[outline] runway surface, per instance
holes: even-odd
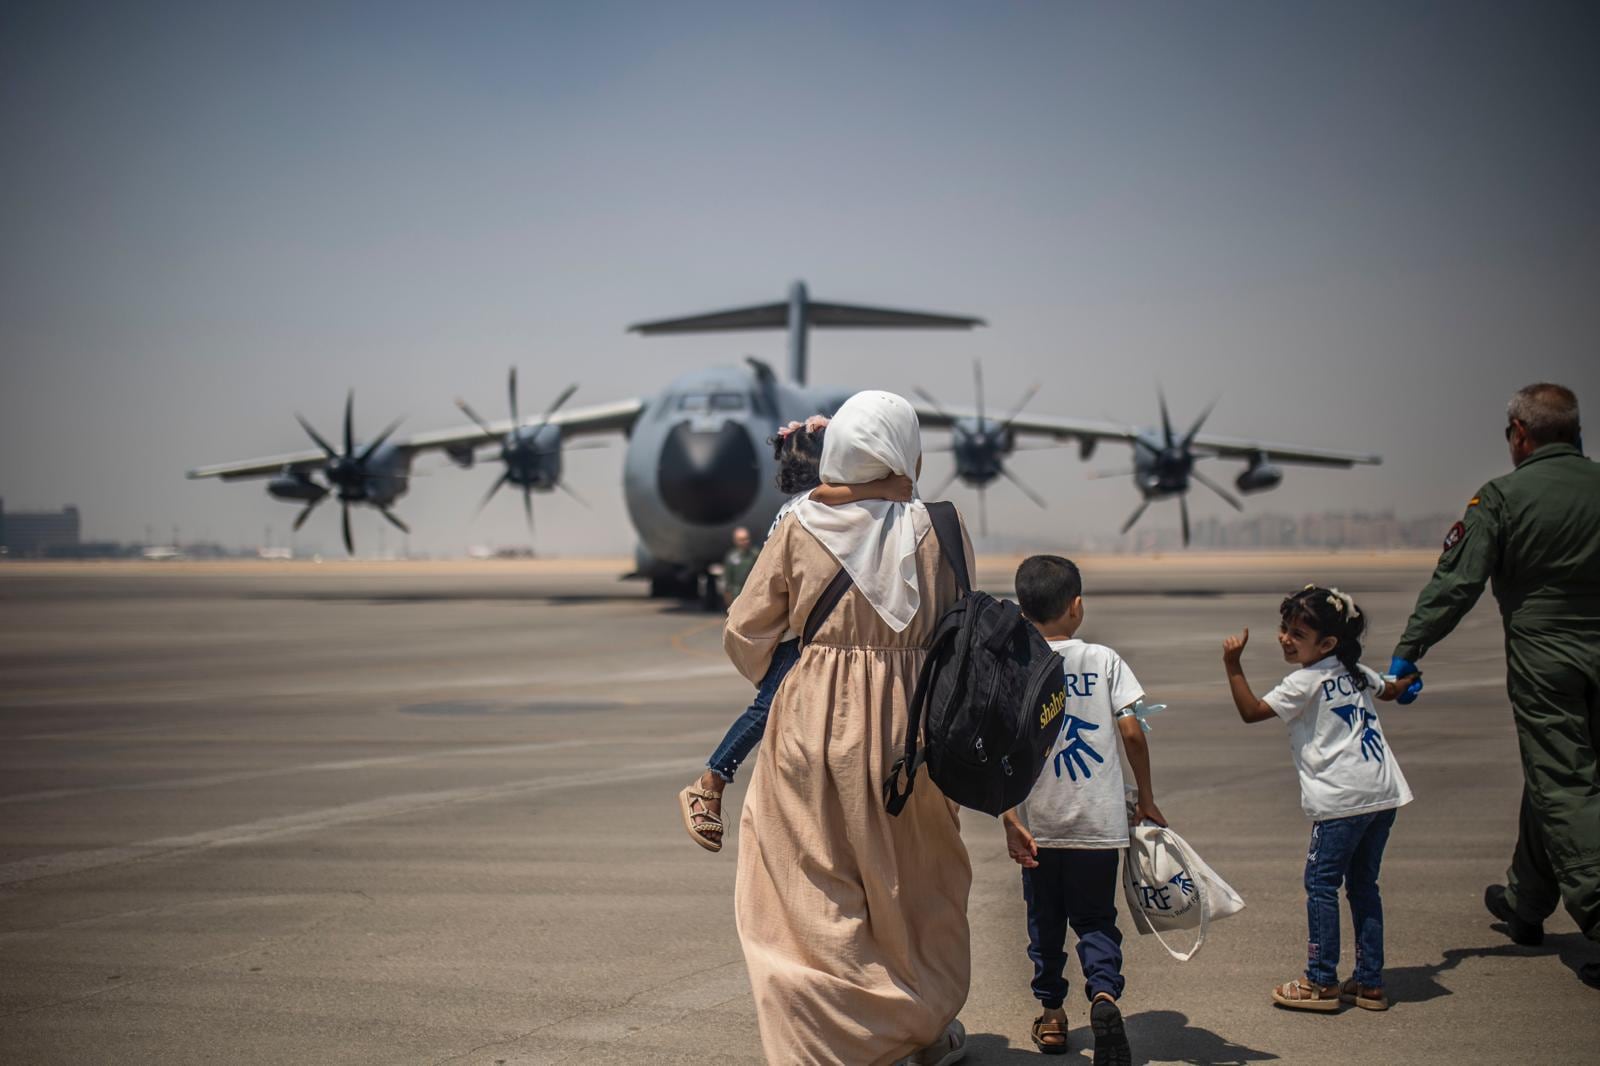
[[[759,1063],[761,1049],[732,915],[733,847],[713,857],[684,836],[674,798],[751,695],[720,654],[720,619],[649,599],[611,563],[1,565],[0,584],[0,1062],[372,1064]],[[1383,870],[1391,1012],[1304,1016],[1272,1009],[1268,989],[1301,971],[1306,936],[1301,878],[1308,830],[1281,725],[1242,726],[1229,702],[1219,659],[1221,637],[1248,624],[1247,674],[1262,693],[1284,673],[1272,641],[1279,598],[1311,579],[1352,591],[1375,622],[1367,662],[1380,669],[1431,564],[1429,556],[1203,556],[1085,561],[1088,639],[1116,646],[1167,712],[1155,719],[1151,742],[1158,801],[1175,826],[1248,902],[1243,914],[1215,926],[1199,958],[1179,965],[1126,921],[1126,1011],[1136,1062],[1437,1063],[1593,1061],[1600,1039],[1600,993],[1578,983],[1573,968],[1600,955],[1560,913],[1542,949],[1514,947],[1481,909],[1482,886],[1501,879],[1514,837],[1520,777],[1506,698],[1498,617],[1487,601],[1426,661],[1428,692],[1412,709],[1384,705],[1384,727],[1418,798],[1400,814]],[[973,1064],[1035,1062],[1020,880],[994,820],[967,813],[964,832],[973,857],[973,989],[965,1011]],[[1073,1054],[1058,1061],[1088,1062],[1088,1029],[1073,963]],[[984,586],[1009,593],[1014,560],[985,560]],[[1343,973],[1353,958],[1346,912]],[[733,825],[743,783],[728,792]]]

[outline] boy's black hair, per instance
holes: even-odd
[[[780,491],[788,495],[793,495],[816,488],[821,484],[819,470],[826,426],[812,433],[802,426],[786,434],[769,437],[767,443],[773,446],[774,457],[778,464],[775,480]]]
[[[1343,600],[1330,589],[1308,584],[1304,589],[1285,598],[1280,605],[1280,616],[1285,626],[1297,620],[1321,637],[1333,637],[1338,641],[1332,653],[1352,676],[1357,692],[1369,686],[1365,673],[1357,667],[1363,650],[1361,641],[1367,622],[1365,613],[1356,608],[1347,608]]]
[[[1024,560],[1017,570],[1014,583],[1018,602],[1025,616],[1037,623],[1050,623],[1066,614],[1073,600],[1082,595],[1082,581],[1079,569],[1071,560],[1056,555],[1034,555]]]

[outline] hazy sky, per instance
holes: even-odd
[[[333,435],[346,387],[356,386],[358,424],[370,432],[400,413],[411,431],[458,424],[455,395],[500,418],[507,365],[519,364],[530,408],[577,380],[577,404],[654,392],[683,370],[756,352],[782,364],[781,333],[644,339],[622,333],[629,321],[779,299],[790,279],[806,278],[815,297],[982,315],[992,324],[972,334],[821,332],[811,342],[814,379],[908,390],[919,382],[950,404],[969,402],[971,359],[982,357],[995,406],[1042,380],[1036,411],[1150,423],[1161,381],[1181,423],[1219,394],[1211,431],[1385,454],[1378,470],[1297,472],[1250,509],[1393,508],[1404,514],[1458,509],[1478,484],[1508,466],[1501,431],[1507,394],[1540,377],[1571,383],[1594,418],[1600,401],[1600,16],[1593,4],[763,4],[81,4],[57,2],[0,6],[0,495],[11,510],[80,505],[89,537],[139,539],[147,525],[247,544],[295,515],[256,485],[185,481],[187,467],[306,447],[296,409]],[[1111,530],[1138,502],[1131,484],[1084,477],[1128,457],[1110,445],[1086,465],[1070,451],[1018,455],[1015,469],[1056,502],[1043,513],[1003,485],[990,494],[997,531]],[[460,472],[433,458],[400,506],[422,551],[520,540],[521,512],[510,495],[471,517],[496,469]],[[537,500],[542,551],[625,551],[632,543],[620,497],[621,446],[571,454],[567,471],[594,511],[557,496]],[[337,546],[336,507],[310,522],[302,542]],[[356,537],[375,548],[380,518],[361,513]],[[1197,488],[1195,515],[1233,513]],[[1146,523],[1176,525],[1170,504],[1153,506]]]

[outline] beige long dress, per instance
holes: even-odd
[[[917,548],[921,609],[905,632],[893,633],[855,587],[846,594],[776,693],[742,810],[735,898],[737,926],[751,979],[765,1055],[774,1064],[889,1064],[939,1039],[966,1000],[971,970],[967,905],[972,870],[959,831],[957,810],[922,771],[908,806],[895,818],[884,811],[881,787],[902,752],[910,697],[937,618],[956,598],[956,583],[930,531]],[[840,567],[833,557],[791,514],[779,525],[730,611],[723,644],[743,675],[757,683],[784,631],[801,632],[811,608]]]

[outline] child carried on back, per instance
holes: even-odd
[[[1118,740],[1134,776],[1138,794],[1136,817],[1167,825],[1153,798],[1147,741],[1133,708],[1145,695],[1133,673],[1113,649],[1075,638],[1084,618],[1081,575],[1074,563],[1057,555],[1026,558],[1017,571],[1014,587],[1022,611],[1063,659],[1066,685],[1065,717],[1051,758],[1025,802],[1002,816],[1010,856],[1021,866],[1028,920],[1029,956],[1034,964],[1033,991],[1044,1011],[1032,1024],[1033,1043],[1045,1054],[1064,1054],[1067,1050],[1065,939],[1069,924],[1075,934],[1094,1036],[1094,1062],[1100,1066],[1122,1066],[1132,1059],[1117,1001],[1123,992],[1121,934],[1115,923],[1119,852],[1129,845],[1129,828]]]
[[[710,852],[721,851],[724,825],[721,815],[721,797],[726,785],[732,782],[738,768],[762,738],[775,693],[801,653],[799,640],[792,635],[779,644],[750,704],[733,723],[710,758],[704,773],[679,793],[680,812],[685,829],[695,842]],[[799,501],[808,498],[833,506],[870,499],[910,500],[912,489],[910,478],[892,476],[858,486],[823,485],[818,474],[827,419],[819,414],[802,423],[792,421],[769,439],[777,465],[776,484],[791,497],[781,506],[768,531],[768,538]]]
[[[1384,917],[1377,881],[1384,849],[1398,810],[1414,797],[1380,728],[1374,700],[1393,700],[1416,678],[1384,679],[1359,662],[1366,620],[1350,595],[1311,585],[1281,601],[1278,641],[1284,659],[1298,667],[1261,700],[1254,695],[1239,663],[1250,631],[1224,640],[1223,659],[1237,713],[1248,724],[1279,717],[1287,723],[1291,751],[1299,774],[1303,811],[1313,822],[1305,872],[1309,934],[1306,974],[1274,989],[1271,997],[1280,1008],[1335,1012],[1343,1003],[1381,1011],[1390,1005],[1383,986]],[[1356,956],[1353,976],[1340,986],[1337,975],[1340,947],[1338,889],[1344,882],[1355,930]]]

